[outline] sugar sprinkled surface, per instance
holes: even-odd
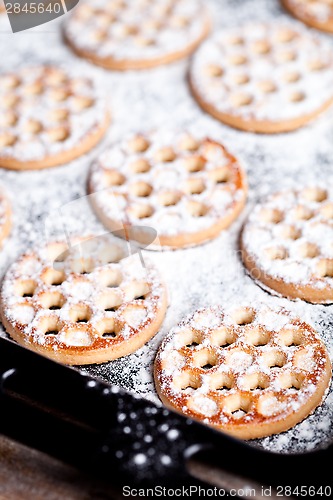
[[[88,155],[66,166],[43,172],[16,172],[1,171],[1,180],[14,201],[14,231],[0,255],[0,273],[4,273],[9,264],[28,247],[44,240],[46,232],[48,238],[63,230],[62,223],[65,219],[68,234],[95,229],[102,234],[104,230],[93,215],[85,197],[87,173],[91,162],[106,145],[134,129],[150,129],[162,123],[173,126],[175,122],[224,142],[231,152],[242,158],[249,175],[250,192],[247,212],[252,210],[253,204],[267,194],[279,189],[298,186],[300,181],[310,183],[320,180],[328,184],[332,179],[333,150],[332,146],[333,128],[333,110],[329,111],[314,123],[294,133],[267,137],[241,133],[219,124],[199,110],[189,94],[185,79],[186,62],[138,74],[130,72],[125,74],[109,73],[74,57],[62,43],[57,22],[48,23],[48,33],[40,28],[31,30],[30,43],[26,44],[26,35],[18,33],[14,37],[10,32],[7,19],[4,15],[0,20],[0,54],[4,70],[16,68],[28,59],[30,63],[51,62],[65,62],[94,77],[102,88],[107,90],[113,113],[113,124],[105,141]],[[131,356],[100,366],[85,368],[85,372],[119,385],[157,403],[158,398],[153,385],[152,370],[155,353],[165,334],[187,314],[200,307],[232,300],[239,304],[241,300],[262,301],[272,306],[279,305],[285,306],[315,326],[333,356],[333,325],[329,322],[333,306],[315,306],[301,302],[292,302],[271,296],[258,287],[245,273],[237,253],[237,242],[242,219],[216,240],[201,247],[180,251],[149,254],[164,275],[169,290],[171,305],[162,329],[157,336],[144,347]],[[258,441],[258,445],[279,452],[304,451],[327,445],[333,439],[333,395],[331,390],[323,405],[304,421],[288,432]],[[232,26],[249,20],[290,19],[280,8],[277,1],[257,0],[255,11],[251,0],[210,0],[216,27]],[[45,56],[45,44],[52,45],[52,52]]]

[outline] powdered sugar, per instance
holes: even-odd
[[[12,35],[9,31],[7,17],[1,19],[0,50],[2,65],[14,70],[28,60],[33,64],[42,62],[63,63],[77,67],[79,71],[95,77],[101,88],[107,91],[109,105],[113,112],[113,122],[105,143],[86,156],[66,166],[43,172],[0,172],[1,180],[15,201],[13,234],[0,254],[1,274],[20,253],[44,240],[45,222],[50,219],[47,236],[56,237],[63,234],[65,226],[67,234],[105,231],[91,211],[86,199],[79,200],[86,192],[86,180],[91,163],[107,144],[123,137],[134,130],[148,130],[162,124],[190,129],[194,133],[207,135],[223,143],[242,160],[247,170],[250,186],[247,212],[251,211],[255,203],[271,192],[297,186],[300,181],[309,184],[322,181],[328,186],[332,181],[333,148],[332,110],[310,125],[295,133],[268,137],[242,133],[217,123],[199,110],[189,94],[185,78],[188,66],[187,62],[137,74],[133,73],[120,74],[104,71],[75,58],[62,43],[58,22],[48,23],[48,32],[43,28],[30,30],[28,45],[26,33]],[[237,253],[239,233],[243,219],[213,241],[203,246],[182,251],[155,254],[145,252],[156,264],[164,276],[170,295],[170,307],[160,332],[149,343],[134,354],[104,365],[86,367],[84,371],[155,401],[159,401],[153,384],[152,367],[156,351],[165,334],[188,313],[200,307],[230,301],[236,304],[246,300],[284,306],[315,326],[333,355],[333,328],[331,322],[332,306],[315,306],[301,302],[292,302],[272,296],[262,290],[246,274]],[[315,413],[286,433],[260,440],[259,445],[271,450],[283,452],[304,451],[326,445],[332,441],[333,400],[331,392]],[[277,1],[267,0],[255,0],[255,10],[253,0],[214,0],[206,3],[212,8],[216,28],[229,27],[253,20],[287,20],[288,16],[282,12]],[[45,45],[52,45],[52,51],[46,56]],[[333,45],[329,37],[320,36]]]

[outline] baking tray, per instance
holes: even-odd
[[[62,40],[61,29],[62,20],[57,20],[35,29],[13,35],[6,16],[0,16],[0,58],[2,71],[36,63],[54,63],[75,68],[78,74],[82,73],[94,77],[102,92],[106,93],[112,116],[112,123],[104,141],[90,153],[65,166],[36,172],[13,172],[0,170],[0,179],[11,197],[14,212],[13,231],[0,256],[0,274],[3,275],[10,263],[30,246],[39,245],[52,237],[92,233],[103,234],[105,230],[93,214],[86,193],[87,176],[91,163],[101,151],[126,133],[135,130],[148,130],[158,127],[180,127],[222,141],[241,161],[248,174],[249,196],[247,207],[238,222],[213,241],[204,245],[186,250],[155,252],[145,250],[142,255],[153,260],[163,275],[169,291],[170,304],[164,324],[158,334],[145,346],[130,356],[97,366],[77,367],[81,372],[111,384],[115,384],[153,402],[159,402],[154,388],[152,370],[155,353],[165,334],[188,313],[199,307],[230,302],[262,301],[272,306],[282,306],[299,315],[314,326],[323,338],[332,359],[333,347],[332,306],[311,305],[300,301],[293,302],[270,295],[254,283],[244,270],[239,256],[238,245],[239,232],[246,215],[256,201],[269,193],[281,188],[322,181],[327,184],[332,180],[333,152],[333,108],[310,125],[292,133],[269,136],[241,132],[222,125],[201,111],[190,95],[186,78],[189,60],[148,71],[119,73],[105,71],[75,57]],[[250,442],[255,446],[271,451],[287,453],[304,452],[324,447],[333,441],[333,394],[331,388],[323,404],[308,418],[287,432]],[[278,20],[298,23],[284,12],[277,0],[210,0],[205,2],[212,11],[215,29],[238,25],[243,22]],[[318,34],[326,39],[333,45],[333,36]],[[7,338],[2,329],[0,335]]]

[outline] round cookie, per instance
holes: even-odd
[[[274,133],[285,132],[299,128],[314,118],[330,106],[333,101],[333,52],[331,46],[325,41],[303,29],[285,24],[271,24],[251,24],[236,28],[228,29],[218,33],[203,43],[193,58],[189,77],[192,93],[203,109],[224,123],[242,130],[263,133]]]
[[[138,254],[129,254],[128,243],[108,235],[87,240],[78,239],[75,245],[69,249],[65,243],[53,242],[39,249],[32,250],[21,257],[11,266],[4,278],[1,295],[1,318],[7,333],[17,342],[30,349],[62,363],[74,365],[106,362],[132,353],[146,343],[158,330],[164,318],[167,305],[166,291],[155,268],[149,264],[146,268],[141,262]]]
[[[301,299],[314,303],[333,303],[333,191],[319,186],[307,186],[307,187],[283,191],[270,196],[264,201],[256,205],[251,212],[243,229],[241,240],[241,246],[243,261],[251,276],[270,290],[291,299]]]
[[[0,249],[5,239],[9,236],[11,225],[12,213],[9,201],[1,186],[0,187]]]
[[[145,69],[169,63],[184,58],[193,52],[210,31],[210,23],[208,14],[201,1],[197,0],[161,0],[157,2],[153,0],[86,0],[81,2],[67,22],[64,31],[65,39],[76,54],[87,59],[96,64],[108,69],[117,70],[136,70]]]
[[[333,2],[330,0],[281,0],[282,5],[294,16],[306,24],[323,31],[333,33]]]
[[[239,438],[246,439],[258,438],[286,431],[308,416],[322,401],[330,383],[331,366],[327,350],[314,329],[299,319],[291,317],[287,311],[277,309],[273,310],[264,305],[223,308],[219,306],[198,310],[172,329],[161,345],[156,356],[154,373],[157,392],[165,405],[175,410]]]
[[[89,189],[91,202],[98,216],[107,228],[112,231],[125,229],[127,236],[143,244],[150,244],[151,228],[156,231],[155,248],[181,248],[200,244],[215,237],[235,220],[243,208],[246,200],[247,186],[245,174],[237,159],[226,150],[223,145],[207,138],[201,139],[187,133],[160,130],[150,134],[134,134],[124,139],[102,154],[93,166],[89,177]]]
[[[66,163],[84,154],[94,147],[102,138],[106,131],[109,123],[105,100],[99,95],[92,80],[85,77],[75,76],[60,68],[52,66],[37,66],[24,68],[12,73],[0,74],[0,167],[19,170],[47,168]]]

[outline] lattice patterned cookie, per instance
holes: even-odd
[[[12,169],[37,169],[49,167],[68,162],[86,153],[100,141],[106,131],[109,120],[106,110],[106,104],[104,99],[100,97],[94,84],[90,79],[72,75],[60,68],[50,66],[26,67],[13,73],[0,74],[0,167]]]
[[[296,129],[315,117],[329,106],[333,101],[333,51],[328,43],[300,28],[278,24],[252,24],[223,31],[206,41],[195,54],[190,72],[190,85],[193,93],[199,104],[212,115],[227,124],[240,129],[264,133],[276,133]]]
[[[12,215],[10,204],[8,199],[4,191],[0,185],[0,249],[4,241],[9,234],[11,227],[11,213]]]
[[[178,248],[202,243],[216,236],[238,216],[245,203],[247,189],[245,175],[236,158],[229,153],[222,145],[209,139],[199,139],[187,133],[161,130],[148,135],[139,134],[128,137],[104,153],[92,168],[89,184],[92,204],[103,223],[111,230],[126,228],[131,238],[135,239],[141,243],[148,243],[145,238],[150,235],[147,226],[156,229],[161,247]]]
[[[267,200],[260,203],[252,211],[243,229],[241,245],[244,263],[254,278],[270,289],[282,295],[292,299],[298,298],[315,303],[329,303],[333,301],[333,191],[321,187],[310,186],[281,192],[270,196]]]
[[[65,243],[53,242],[39,250],[34,250],[24,255],[13,264],[4,278],[1,297],[1,317],[6,330],[10,336],[22,345],[56,360],[68,364],[84,364],[105,362],[128,354],[139,348],[156,333],[164,317],[166,309],[166,292],[155,269],[150,264],[147,268],[142,265],[138,254],[129,255],[127,244],[108,235],[86,241],[78,240],[78,244],[68,250]]]
[[[199,44],[208,34],[210,27],[208,15],[201,2],[197,0],[138,0],[86,0],[81,2],[65,26],[65,37],[70,46],[78,55],[106,68],[117,70],[144,69],[171,62],[185,57],[194,51]]]
[[[327,32],[333,32],[333,0],[281,0],[282,5],[293,15],[308,25]]]
[[[231,308],[213,307],[196,311],[173,329],[163,342],[157,354],[155,364],[155,381],[157,390],[163,402],[168,406],[191,417],[243,439],[257,438],[285,431],[309,415],[322,401],[330,382],[331,368],[329,357],[324,345],[312,327],[298,319],[292,318],[285,310],[273,310],[263,305],[252,307]]]

